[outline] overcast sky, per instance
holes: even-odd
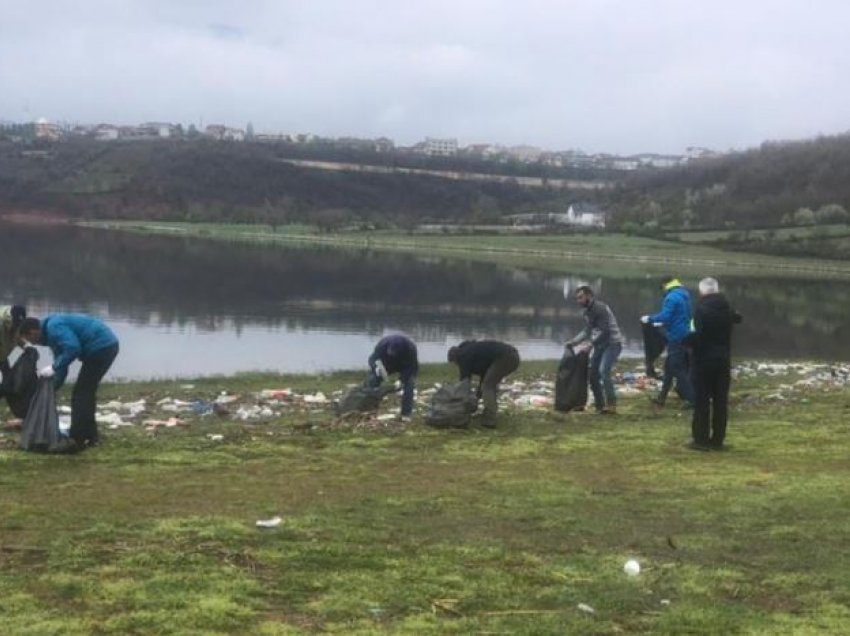
[[[250,120],[257,132],[309,132],[326,136],[390,137],[405,145],[429,136],[457,138],[460,143],[532,144],[550,149],[619,152],[680,152],[692,144],[720,150],[748,148],[767,140],[799,138],[850,131],[850,3],[846,0],[305,0],[84,0],[64,1],[0,0],[0,120],[26,121],[41,117],[82,123],[164,121],[201,124],[222,123],[243,128]]]

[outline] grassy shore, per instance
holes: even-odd
[[[191,426],[146,433],[140,426],[107,431],[105,445],[74,456],[47,456],[0,449],[0,634],[85,634],[508,633],[512,634],[711,633],[843,633],[850,618],[850,508],[846,505],[850,460],[850,389],[817,387],[774,396],[794,376],[753,376],[734,381],[728,452],[699,453],[682,448],[689,435],[688,420],[674,408],[653,416],[644,396],[624,397],[617,417],[513,409],[502,413],[497,430],[434,431],[419,422],[372,431],[336,426],[328,408],[292,409],[266,422],[252,423],[216,416],[190,418]],[[222,391],[246,395],[270,387],[327,393],[361,377],[356,373],[320,376],[245,375],[225,378],[104,385],[100,400],[210,399]],[[551,378],[552,362],[524,363],[519,379]],[[420,387],[451,376],[447,365],[425,367]],[[640,576],[626,577],[622,564],[631,557],[642,563]],[[254,520],[282,515],[280,527],[261,531]]]
[[[272,227],[260,225],[119,221],[82,223],[88,227],[158,234],[202,237],[212,239],[313,246],[324,245],[344,248],[396,250],[436,254],[562,271],[566,263],[589,267],[598,272],[608,268],[621,274],[625,272],[637,276],[674,269],[678,272],[706,273],[759,272],[774,275],[837,277],[850,278],[850,262],[803,258],[788,259],[774,256],[724,251],[715,247],[680,243],[616,234],[544,235],[511,236],[495,235],[411,234],[385,231],[364,231],[324,234],[304,225]]]

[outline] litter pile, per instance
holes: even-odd
[[[96,418],[99,424],[109,429],[134,426],[155,434],[161,429],[185,427],[206,418],[222,421],[261,423],[272,421],[284,415],[298,413],[308,416],[303,427],[372,431],[402,431],[408,424],[398,418],[400,399],[399,393],[385,397],[377,412],[351,413],[338,417],[328,417],[334,406],[354,385],[348,385],[328,396],[320,391],[300,393],[290,388],[271,388],[243,395],[223,391],[212,399],[179,399],[171,396],[160,399],[142,399],[125,402],[114,400],[100,405]],[[732,375],[738,379],[755,378],[765,376],[782,380],[771,394],[754,397],[748,401],[782,401],[801,398],[809,392],[850,386],[850,363],[825,364],[745,362],[733,368]],[[511,411],[553,410],[555,391],[553,373],[529,379],[509,381],[502,384],[499,399],[500,410]],[[614,377],[619,396],[631,396],[657,391],[659,381],[646,375],[640,370],[627,370]],[[418,413],[426,412],[433,396],[441,384],[418,386],[416,399]],[[67,430],[70,425],[70,406],[59,406],[60,428]],[[10,432],[20,430],[20,420],[9,420],[0,425],[0,429]],[[194,385],[180,385],[182,391],[194,391]],[[323,417],[310,418],[312,413]]]
[[[760,399],[766,401],[787,401],[798,397],[807,392],[828,390],[850,386],[850,363],[819,364],[815,363],[777,363],[747,362],[735,367],[732,371],[733,378],[745,378],[761,376],[778,377],[789,377],[789,381],[778,385],[775,391]]]

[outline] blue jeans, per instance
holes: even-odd
[[[403,388],[401,410],[401,416],[406,417],[410,417],[413,409],[413,400],[417,374],[415,369],[410,371],[404,371],[400,373],[400,378]],[[380,386],[383,380],[380,376],[376,374],[374,368],[369,372],[368,383],[369,386],[374,388]]]
[[[681,399],[690,405],[694,405],[694,391],[690,376],[690,368],[687,351],[682,343],[668,342],[667,355],[664,370],[664,379],[657,400],[662,405],[665,400],[675,378],[677,392]]]
[[[594,405],[597,410],[607,407],[616,407],[616,394],[611,375],[612,369],[622,352],[622,344],[616,343],[600,348],[594,348],[590,363],[589,383],[594,397]]]

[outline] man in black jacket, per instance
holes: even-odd
[[[484,407],[480,422],[483,426],[494,428],[496,424],[497,402],[497,394],[500,381],[519,367],[520,357],[515,347],[499,341],[485,340],[480,341],[468,340],[448,350],[448,361],[458,365],[461,381],[476,374],[480,379],[478,391],[479,398],[483,397]]]
[[[713,278],[705,278],[699,282],[700,299],[694,312],[694,330],[687,340],[692,344],[694,361],[693,374],[695,394],[695,405],[692,422],[692,440],[690,447],[696,450],[722,450],[727,424],[731,361],[731,337],[734,324],[741,322],[741,317],[730,305],[724,295],[720,293],[718,282]]]

